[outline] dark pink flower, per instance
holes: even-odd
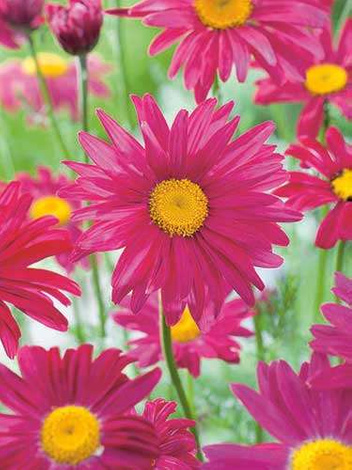
[[[320,225],[315,242],[316,246],[326,249],[330,249],[340,240],[352,240],[352,146],[345,142],[342,133],[332,126],[326,133],[327,147],[308,137],[300,137],[301,145],[291,145],[287,152],[287,154],[299,160],[303,167],[314,169],[317,173],[298,171],[291,172],[289,182],[276,191],[277,195],[288,198],[288,204],[298,210],[307,211],[327,205],[330,210]]]
[[[0,14],[0,45],[6,47],[6,48],[15,49],[19,48],[24,38],[23,37],[20,33],[14,30],[9,26],[7,24],[2,18]]]
[[[156,369],[133,380],[129,379],[122,371],[130,361],[116,349],[107,349],[93,360],[93,346],[84,345],[76,349],[67,350],[61,358],[58,347],[47,351],[39,347],[24,347],[19,350],[18,359],[21,376],[15,374],[3,365],[0,365],[0,402],[10,410],[9,414],[1,413],[0,424],[1,439],[0,444],[0,459],[2,469],[11,470],[27,469],[32,470],[88,470],[109,469],[120,470],[135,469],[146,470],[151,468],[152,461],[159,455],[158,438],[152,425],[145,419],[128,413],[135,405],[148,396],[160,378],[160,371]]]
[[[48,257],[58,255],[73,248],[67,231],[55,228],[57,221],[54,217],[45,217],[28,222],[28,212],[32,201],[29,195],[20,196],[20,183],[10,183],[0,195],[0,338],[8,356],[13,358],[16,353],[21,332],[8,306],[9,303],[30,317],[51,328],[61,331],[66,331],[68,326],[67,320],[53,303],[53,299],[64,305],[70,305],[70,301],[62,291],[77,295],[81,294],[77,284],[65,277],[50,271],[31,267],[35,263]]]
[[[254,314],[240,298],[225,303],[218,317],[214,318],[213,304],[208,304],[203,316],[207,319],[208,324],[203,332],[192,318],[190,310],[186,307],[178,323],[170,328],[173,342],[173,349],[176,362],[179,368],[186,368],[195,377],[200,376],[201,358],[218,359],[231,363],[240,363],[240,346],[235,337],[251,337],[252,332],[240,325],[245,319],[249,318]],[[138,316],[133,314],[128,307],[114,314],[114,321],[127,329],[145,334],[141,337],[130,342],[131,349],[127,355],[138,361],[140,367],[146,367],[154,364],[163,358],[160,342],[158,299],[157,292],[150,297]]]
[[[24,33],[28,33],[32,30],[36,29],[42,22],[42,12],[44,4],[44,0],[0,0],[0,19],[6,23],[9,27]]]
[[[54,4],[49,4],[45,7],[48,18],[49,25],[53,33],[64,50],[69,53],[75,55],[80,55],[90,52],[96,45],[99,39],[101,29],[103,22],[103,14],[101,4],[101,0],[69,0],[69,6],[65,6]]]

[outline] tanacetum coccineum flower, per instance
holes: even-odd
[[[315,243],[320,248],[329,249],[333,247],[338,240],[352,240],[352,146],[346,143],[341,133],[336,128],[330,127],[326,133],[327,147],[308,137],[301,137],[301,145],[291,145],[287,153],[300,161],[303,166],[316,170],[317,174],[312,174],[307,171],[295,171],[290,173],[290,179],[288,183],[276,191],[277,195],[287,198],[289,205],[299,210],[307,211],[326,205],[331,209],[319,227]]]
[[[176,42],[180,42],[169,69],[169,75],[172,79],[183,65],[185,88],[194,90],[196,99],[199,102],[205,99],[218,73],[221,81],[227,81],[235,67],[238,80],[242,82],[246,79],[251,55],[265,68],[270,69],[279,78],[281,74],[281,54],[285,53],[285,48],[278,49],[281,34],[287,40],[309,49],[314,49],[314,38],[306,32],[305,27],[321,27],[327,20],[331,0],[160,0],[145,0],[128,9],[108,10],[108,13],[139,18],[148,26],[163,28],[162,33],[156,37],[150,48],[150,54],[155,55],[168,48]],[[290,60],[289,54],[284,60]]]
[[[31,56],[24,59],[10,59],[0,65],[0,102],[7,111],[16,111],[28,107],[29,117],[32,123],[43,121],[43,111],[44,105],[38,84],[35,65]],[[67,109],[70,113],[71,119],[79,120],[77,77],[77,68],[75,62],[53,53],[40,52],[38,58],[41,70],[46,79],[53,104],[55,110]],[[109,91],[103,80],[104,76],[110,71],[110,66],[102,61],[99,57],[93,55],[88,62],[89,74],[89,90],[92,94],[105,98],[109,96]]]
[[[310,344],[315,351],[341,357],[352,362],[352,280],[337,272],[335,276],[336,282],[336,286],[332,291],[348,305],[345,306],[334,303],[325,304],[321,307],[322,313],[330,325],[314,325],[311,330],[315,339]]]
[[[29,267],[33,264],[50,256],[58,255],[72,249],[71,239],[65,230],[53,228],[56,224],[56,219],[49,217],[42,218],[32,221],[28,221],[28,213],[31,203],[31,197],[27,194],[20,197],[20,183],[10,183],[0,195],[0,338],[8,356],[13,358],[16,353],[21,332],[7,304],[12,305],[30,317],[51,328],[61,331],[66,331],[68,326],[67,320],[53,303],[53,298],[64,305],[69,305],[70,301],[62,291],[77,295],[81,294],[77,284],[65,277],[47,270]]]
[[[285,361],[278,361],[268,365],[261,363],[258,368],[259,393],[244,385],[238,384],[232,385],[233,392],[259,424],[279,442],[252,446],[247,446],[232,444],[222,444],[206,447],[205,451],[209,461],[203,468],[211,470],[226,470],[232,468],[256,470],[350,470],[352,461],[352,417],[351,413],[352,391],[347,389],[327,391],[318,390],[311,386],[310,379],[323,372],[328,376],[332,368],[324,355],[313,355],[311,362],[302,366],[299,374],[295,373]]]
[[[300,73],[295,80],[291,79],[287,83],[278,85],[275,81],[275,77],[268,78],[257,81],[258,89],[255,98],[256,104],[265,104],[291,102],[301,102],[305,104],[299,119],[297,131],[299,135],[304,136],[317,137],[324,121],[324,104],[330,103],[338,107],[347,119],[352,119],[352,56],[351,52],[352,30],[352,19],[348,19],[342,30],[339,42],[335,49],[330,29],[326,28],[320,34],[319,39],[325,55],[320,58],[314,57],[306,59],[304,55],[296,57]]]
[[[273,130],[273,123],[266,122],[250,130],[234,141],[231,139],[239,121],[239,116],[226,122],[234,103],[229,103],[216,110],[216,99],[207,100],[190,114],[185,110],[179,111],[170,129],[155,101],[149,94],[143,98],[133,97],[144,138],[144,147],[103,111],[98,111],[99,118],[111,140],[109,144],[87,133],[80,133],[81,144],[94,165],[66,163],[80,175],[75,184],[61,191],[61,195],[91,202],[90,206],[76,211],[74,220],[90,219],[95,223],[78,239],[75,260],[92,252],[124,249],[113,274],[113,301],[118,304],[132,291],[131,308],[134,313],[140,311],[151,293],[161,288],[164,308],[169,325],[177,323],[187,304],[198,323],[205,308],[206,295],[219,309],[231,286],[249,305],[254,303],[253,284],[261,290],[265,286],[253,267],[278,267],[283,260],[271,251],[273,244],[286,245],[290,241],[277,223],[300,220],[301,215],[285,206],[278,197],[266,193],[286,181],[287,174],[282,167],[282,156],[275,153],[275,147],[265,143]]]
[[[39,347],[24,347],[19,350],[18,358],[21,376],[16,375],[3,365],[0,365],[0,402],[10,410],[11,414],[1,414],[0,425],[1,434],[0,451],[1,468],[5,470],[17,470],[21,469],[36,470],[69,469],[82,470],[112,469],[116,470],[139,469],[144,470],[152,468],[151,464],[159,454],[158,441],[153,425],[145,418],[130,414],[133,407],[150,393],[160,378],[160,372],[158,368],[131,381],[122,371],[130,361],[116,349],[107,349],[93,360],[93,346],[83,345],[76,350],[70,349],[61,358],[58,347],[47,351]]]
[[[188,307],[184,310],[178,323],[171,327],[171,334],[175,359],[178,367],[187,369],[195,377],[200,376],[201,358],[217,358],[230,363],[238,363],[240,359],[240,346],[235,337],[248,337],[252,335],[251,331],[241,325],[242,321],[254,315],[240,298],[225,303],[218,317],[212,321],[205,331],[201,330],[194,321]],[[114,314],[114,320],[123,327],[130,330],[145,333],[142,337],[129,341],[131,348],[127,354],[138,361],[140,367],[146,367],[156,363],[163,358],[160,342],[158,303],[158,297],[155,292],[149,298],[139,315],[135,315],[128,309],[124,309]],[[215,317],[213,313],[206,311],[204,315],[209,318]],[[207,306],[205,310],[211,310],[211,306]]]

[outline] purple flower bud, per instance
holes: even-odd
[[[42,18],[41,16],[44,4],[44,0],[0,0],[0,18],[12,28],[27,31],[35,29],[42,23]]]

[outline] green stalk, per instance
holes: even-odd
[[[336,267],[335,271],[343,272],[344,258],[345,251],[346,247],[346,242],[344,241],[340,241],[337,249],[336,262]]]
[[[100,335],[103,339],[106,335],[106,322],[105,307],[101,288],[99,272],[98,268],[97,259],[95,255],[91,255],[90,259],[91,263],[92,272],[93,278],[93,286],[95,294],[98,304],[98,308],[100,327]]]
[[[259,308],[257,313],[254,317],[255,338],[256,342],[257,360],[259,362],[265,360],[265,349],[262,328],[262,319],[261,317],[262,313]],[[264,433],[262,427],[256,422],[255,434],[256,436],[256,443],[259,444],[263,442],[264,438]]]
[[[324,298],[325,288],[325,280],[327,264],[328,256],[328,250],[324,249],[319,249],[318,275],[317,282],[317,288],[315,301],[314,308],[314,318],[320,314],[320,307],[323,302]]]
[[[79,305],[78,301],[75,297],[73,300],[73,308],[75,320],[75,336],[79,345],[85,343],[85,335],[83,325],[80,316]]]

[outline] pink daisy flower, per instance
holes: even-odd
[[[299,374],[295,373],[285,361],[278,361],[268,365],[261,363],[258,367],[259,393],[244,385],[238,384],[231,385],[233,392],[259,424],[279,442],[252,446],[230,444],[222,444],[205,447],[205,451],[209,461],[203,468],[214,470],[227,470],[231,468],[258,470],[350,470],[352,462],[352,417],[351,412],[352,390],[344,390],[321,391],[311,387],[309,380],[317,374],[324,372],[328,375],[332,368],[324,355],[313,355],[311,362],[303,365]]]
[[[70,305],[70,301],[62,291],[77,295],[81,294],[77,284],[65,277],[50,271],[31,267],[35,263],[48,257],[67,252],[72,246],[67,231],[55,228],[57,220],[49,216],[32,221],[28,221],[28,213],[31,203],[31,197],[27,194],[20,197],[20,183],[10,183],[0,195],[0,339],[9,357],[13,358],[16,353],[21,332],[8,306],[9,303],[30,317],[51,328],[61,331],[66,331],[68,326],[67,320],[54,304],[52,298],[64,305]]]
[[[21,186],[22,192],[30,194],[33,199],[29,213],[30,219],[37,219],[44,216],[49,215],[56,217],[59,226],[67,230],[71,238],[73,245],[82,232],[80,224],[73,222],[71,218],[72,212],[80,207],[80,204],[73,200],[60,198],[57,194],[62,187],[67,185],[70,181],[65,175],[61,174],[56,177],[52,174],[51,169],[46,167],[38,167],[37,172],[37,178],[33,178],[27,173],[18,174],[16,179],[21,182]],[[58,254],[56,258],[60,265],[69,273],[73,271],[75,265],[70,261],[71,249],[67,252]],[[87,260],[83,260],[83,267],[88,267]]]
[[[189,428],[195,425],[194,421],[186,419],[169,419],[170,415],[176,411],[177,405],[175,402],[168,402],[161,398],[146,403],[142,416],[153,425],[159,441],[159,455],[155,461],[151,468],[158,470],[191,470],[200,466],[199,461],[195,458],[196,450],[196,446],[194,437]]]
[[[93,346],[84,345],[75,350],[70,348],[61,358],[58,347],[47,351],[39,347],[25,347],[20,349],[18,359],[21,376],[16,375],[3,365],[0,365],[0,402],[10,410],[12,414],[1,414],[0,421],[1,436],[0,449],[0,459],[3,470],[14,470],[25,469],[32,470],[89,470],[112,469],[116,470],[139,469],[150,469],[152,461],[159,455],[157,439],[152,425],[144,418],[131,415],[130,410],[150,393],[160,378],[160,371],[156,369],[133,380],[129,379],[122,371],[129,361],[118,349],[107,349],[93,360]]]
[[[205,308],[206,298],[212,299],[218,311],[231,287],[249,304],[254,304],[253,285],[262,290],[265,286],[253,267],[258,266],[270,268],[279,266],[283,260],[271,251],[273,244],[287,245],[289,240],[277,223],[300,220],[301,215],[285,206],[277,197],[266,193],[286,181],[286,172],[282,167],[282,156],[275,153],[275,147],[265,143],[273,130],[273,123],[266,122],[250,130],[234,141],[230,141],[239,121],[239,116],[227,122],[233,102],[215,110],[216,100],[211,99],[198,106],[191,115],[185,110],[180,111],[170,129],[155,101],[149,94],[143,98],[133,97],[144,139],[144,147],[103,111],[98,111],[98,116],[110,139],[110,144],[82,131],[79,137],[82,146],[94,165],[67,162],[68,166],[80,174],[75,184],[61,191],[62,197],[75,197],[82,201],[90,201],[89,207],[79,209],[73,217],[75,221],[93,220],[94,224],[77,241],[75,260],[94,252],[124,249],[112,277],[113,301],[118,304],[132,291],[131,308],[134,313],[140,311],[151,293],[161,288],[164,309],[169,325],[177,323],[187,304],[198,323]]]
[[[0,102],[6,110],[13,112],[23,108],[24,104],[30,109],[30,122],[43,122],[44,118],[43,109],[44,105],[38,84],[35,65],[31,56],[24,59],[11,59],[0,65]],[[41,52],[38,56],[41,70],[46,79],[53,104],[55,110],[68,109],[72,120],[79,120],[77,77],[77,68],[75,62],[53,53]],[[104,76],[110,71],[111,67],[105,63],[97,56],[92,55],[88,63],[89,73],[89,91],[96,96],[107,98],[110,93],[103,80]]]
[[[150,45],[150,55],[156,55],[174,44],[180,42],[173,58],[169,71],[169,77],[173,79],[180,69],[184,68],[185,88],[194,90],[197,102],[204,101],[217,75],[225,82],[230,78],[232,70],[235,66],[238,80],[241,82],[245,81],[249,66],[251,55],[265,68],[271,70],[278,80],[282,73],[282,66],[285,66],[288,60],[293,60],[280,45],[281,36],[287,41],[317,53],[313,38],[307,32],[305,27],[321,27],[326,21],[330,10],[331,0],[158,0],[143,0],[129,9],[119,9],[107,10],[111,14],[140,18],[145,25],[164,29]]]
[[[258,89],[255,98],[255,103],[264,105],[275,103],[297,102],[305,104],[298,121],[297,132],[299,136],[309,136],[313,138],[317,137],[324,121],[324,105],[331,104],[338,107],[347,119],[352,119],[352,57],[350,44],[352,40],[352,19],[348,19],[342,30],[339,41],[335,48],[330,27],[323,30],[318,37],[324,52],[322,57],[302,55],[295,56],[300,73],[294,78],[286,77],[289,81],[283,85],[277,83],[275,76],[257,81]]]
[[[315,339],[310,344],[315,351],[341,357],[348,361],[352,361],[352,280],[340,273],[336,273],[335,277],[336,283],[336,287],[332,290],[340,299],[345,301],[347,306],[331,303],[323,305],[321,309],[324,316],[331,325],[314,325],[311,330]]]
[[[327,147],[308,137],[301,137],[301,145],[291,145],[287,153],[300,161],[303,167],[314,169],[318,174],[300,171],[291,171],[289,182],[276,191],[277,195],[288,198],[288,204],[299,210],[306,211],[329,205],[330,210],[320,226],[315,241],[316,246],[326,249],[330,249],[340,240],[352,240],[352,146],[346,143],[341,133],[335,127],[330,127],[326,133]]]
[[[250,317],[254,314],[240,298],[225,303],[218,317],[212,321],[208,320],[214,318],[213,306],[207,305],[204,316],[210,324],[205,331],[201,331],[193,319],[188,306],[184,310],[180,319],[171,329],[171,335],[173,342],[174,357],[179,368],[186,368],[195,378],[200,375],[201,358],[220,359],[230,363],[240,363],[240,346],[234,337],[248,337],[252,335],[251,331],[241,326],[242,321]],[[158,304],[158,296],[155,292],[149,299],[138,316],[134,315],[128,307],[114,314],[115,322],[127,329],[144,333],[143,336],[129,342],[131,349],[127,355],[138,361],[140,367],[147,367],[160,361],[163,357],[160,341],[160,336]]]

